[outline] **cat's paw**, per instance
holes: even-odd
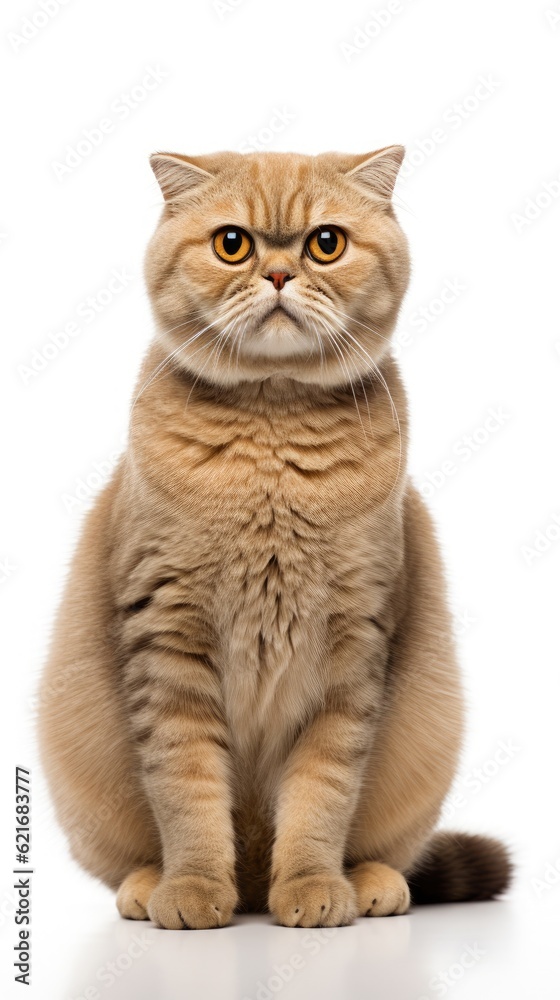
[[[292,927],[315,927],[319,926],[330,927],[350,924],[357,914],[356,895],[352,885],[343,875],[327,872],[317,875],[303,876],[279,881],[271,890],[269,898],[269,908],[281,925]]]
[[[349,871],[348,876],[356,890],[359,916],[377,916],[400,915],[406,913],[410,906],[410,892],[406,881],[401,873],[383,863],[367,861],[359,864]]]
[[[170,929],[201,929],[225,926],[230,922],[237,900],[237,895],[233,884],[227,880],[222,881],[200,875],[186,875],[182,876],[164,876],[150,898],[148,906],[148,916],[158,927]]]
[[[123,918],[141,920],[149,920],[147,909],[150,898],[161,877],[160,873],[155,866],[149,865],[135,870],[128,875],[119,888],[116,901],[119,912]]]

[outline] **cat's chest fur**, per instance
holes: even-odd
[[[283,731],[293,730],[323,697],[333,636],[344,619],[381,616],[398,556],[399,451],[394,431],[381,420],[376,433],[355,433],[356,414],[344,407],[288,413],[274,422],[267,414],[195,412],[186,430],[173,421],[137,441],[132,507],[139,508],[144,546],[148,523],[152,542],[148,563],[137,562],[134,574],[146,577],[146,569],[175,578],[168,595],[174,606],[172,625],[187,634],[204,619],[213,637],[211,652],[221,670],[226,709],[241,743],[256,745],[270,729],[271,711],[284,718]],[[167,595],[163,586],[156,597],[162,605]]]

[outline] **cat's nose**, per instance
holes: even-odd
[[[289,274],[288,272],[279,271],[275,271],[263,276],[268,280],[273,281],[274,287],[278,291],[282,290],[287,280],[291,280],[294,276]]]

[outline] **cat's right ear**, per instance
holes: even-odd
[[[404,147],[400,145],[393,145],[358,158],[358,162],[345,175],[351,180],[367,190],[373,196],[386,202],[390,202],[395,184],[405,153]]]
[[[150,164],[158,182],[166,202],[173,201],[206,181],[211,180],[213,175],[200,167],[186,157],[180,154],[166,153],[154,153],[150,158]]]

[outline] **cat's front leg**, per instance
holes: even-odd
[[[229,776],[228,732],[223,707],[219,678],[209,657],[161,649],[141,651],[127,671],[129,707],[141,762],[144,783],[159,827],[163,856],[163,871],[161,879],[150,895],[147,907],[148,916],[158,926],[171,929],[216,927],[229,923],[237,901],[235,881],[235,856]]]
[[[269,908],[281,924],[289,926],[336,926],[350,923],[358,912],[355,888],[342,870],[349,827],[358,798],[365,756],[370,749],[379,694],[378,686],[369,679],[353,685],[354,675],[347,685],[337,685],[328,692],[324,706],[298,740],[288,760],[279,791],[276,832],[272,861]]]

